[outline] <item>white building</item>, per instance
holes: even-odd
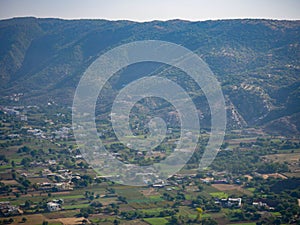
[[[61,205],[57,203],[52,202],[48,202],[47,204],[47,208],[50,212],[54,211],[58,211],[61,210]]]

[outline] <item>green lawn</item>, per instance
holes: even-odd
[[[146,219],[142,219],[146,222],[147,222],[152,225],[166,225],[168,222],[169,221],[164,218],[144,218]]]
[[[228,194],[227,194],[223,192],[211,192],[210,195],[216,198],[224,199],[228,198]]]

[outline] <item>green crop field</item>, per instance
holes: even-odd
[[[152,225],[164,225],[168,224],[168,220],[164,219],[166,218],[161,218],[157,217],[159,218],[145,218],[144,221]]]

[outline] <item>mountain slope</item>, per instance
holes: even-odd
[[[121,44],[137,40],[156,39],[173,42],[184,46],[197,53],[206,61],[221,83],[228,102],[228,116],[230,123],[230,127],[259,126],[265,126],[270,130],[280,124],[287,124],[295,134],[299,131],[299,117],[295,116],[300,112],[299,104],[300,38],[300,21],[246,20],[234,20],[195,22],[173,20],[165,22],[157,21],[142,23],[127,21],[83,20],[71,20],[24,18],[13,19],[0,21],[0,56],[1,98],[19,92],[25,93],[22,101],[42,103],[50,99],[59,103],[71,105],[74,92],[77,84],[84,70],[102,53]]]

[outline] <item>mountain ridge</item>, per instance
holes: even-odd
[[[40,19],[31,17],[0,20],[0,72],[1,82],[0,86],[2,103],[6,96],[20,92],[25,93],[22,101],[42,103],[50,99],[59,103],[70,105],[77,84],[84,71],[99,55],[116,46],[133,41],[151,39],[168,41],[182,45],[198,54],[210,67],[222,85],[223,92],[233,105],[237,115],[241,116],[246,123],[242,126],[250,126],[277,127],[272,123],[282,124],[288,120],[293,128],[291,134],[299,134],[300,129],[298,119],[292,116],[300,112],[299,105],[299,93],[300,81],[299,77],[300,65],[300,21],[247,19],[233,20],[212,20],[196,22],[177,20],[144,22],[97,20],[67,20],[47,18]],[[235,113],[228,111],[229,115],[234,122]],[[232,127],[239,126],[233,122]]]

